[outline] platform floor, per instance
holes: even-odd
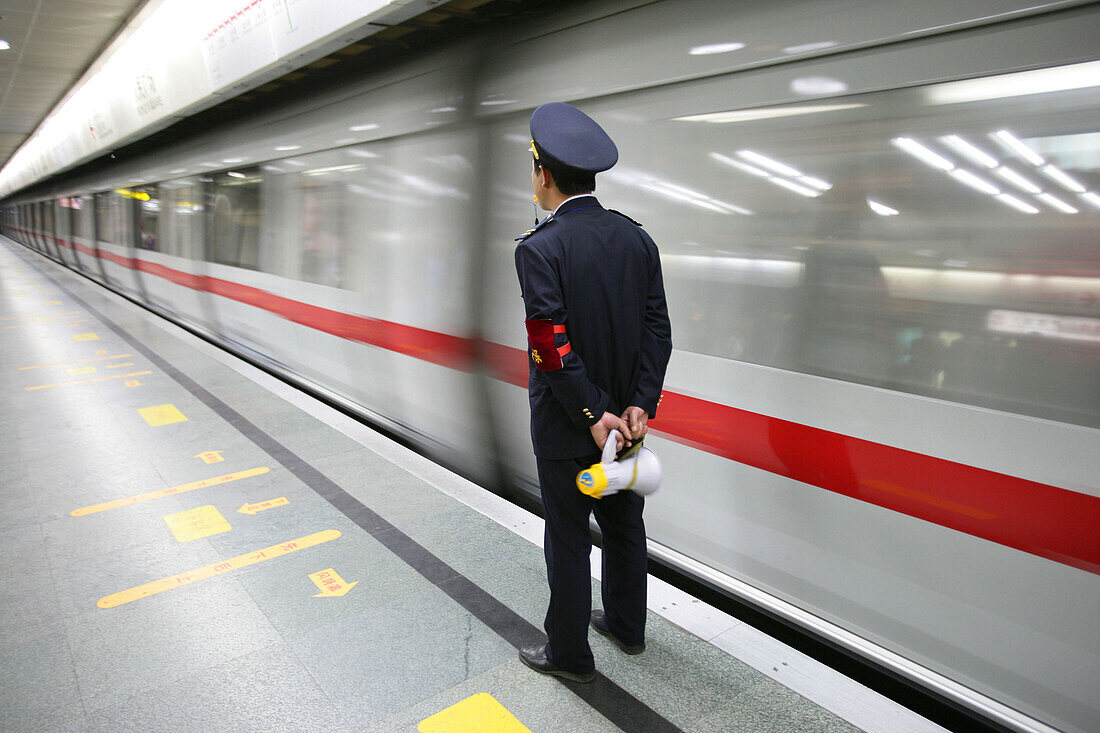
[[[517,646],[540,639],[547,595],[540,520],[81,277],[6,239],[0,238],[0,664],[0,729],[7,731],[616,731],[932,731],[937,726],[653,578],[646,653],[629,658],[593,633],[599,677],[585,686],[535,674],[517,660]]]

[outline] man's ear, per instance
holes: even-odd
[[[540,166],[540,182],[542,186],[548,189],[555,188],[556,184],[552,174],[548,168],[544,166]]]

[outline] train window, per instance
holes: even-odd
[[[1097,87],[1002,97],[983,80],[832,98],[823,104],[791,103],[737,110],[723,100],[739,99],[735,77],[648,91],[590,106],[619,145],[621,164],[597,179],[606,201],[643,221],[660,246],[677,349],[1087,425],[1100,424],[1100,260],[1094,237],[1100,211],[1100,132],[1096,130]]]
[[[129,207],[132,196],[131,191],[120,189],[116,191],[104,192],[95,195],[97,225],[98,229],[97,235],[100,242],[122,246],[128,246],[130,238],[131,224],[131,211]]]
[[[163,251],[177,256],[195,259],[202,258],[203,224],[203,210],[201,182],[193,179],[183,179],[164,183],[159,186],[161,210],[160,220]]]
[[[154,251],[162,251],[159,226],[160,214],[161,207],[156,186],[149,186],[135,189],[127,193],[134,199],[136,209],[137,223],[137,231],[136,244],[139,249]]]
[[[76,240],[83,240],[83,243],[90,244],[93,237],[93,224],[89,205],[90,201],[89,197],[74,197],[70,199],[72,205],[74,222],[73,225],[73,235]]]
[[[212,261],[216,263],[259,270],[259,195],[262,176],[258,167],[225,172],[213,175],[210,182],[211,198],[212,235],[211,250]]]

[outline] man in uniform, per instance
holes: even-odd
[[[644,438],[648,419],[655,415],[672,346],[658,249],[638,223],[615,211],[604,209],[593,195],[596,173],[611,168],[619,158],[616,146],[597,123],[572,105],[552,102],[536,109],[531,118],[532,186],[540,207],[552,213],[520,239],[514,255],[525,307],[529,349],[529,389],[532,437],[545,513],[545,553],[551,598],[544,625],[549,642],[522,647],[520,659],[537,671],[583,683],[595,678],[593,657],[586,634],[589,623],[629,655],[644,651],[647,562],[642,497],[629,490],[596,500],[580,492],[575,483],[578,472],[599,461],[602,447],[613,429],[619,431],[618,450]],[[603,536],[602,612],[591,609],[589,516],[594,512]]]

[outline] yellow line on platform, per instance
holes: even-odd
[[[233,481],[263,474],[270,470],[266,467],[259,467],[228,474],[129,497],[114,500],[73,510],[70,515],[74,517],[83,516],[111,509],[138,503]]]
[[[83,380],[79,380],[29,387],[25,388],[26,391],[31,391],[49,388],[90,383],[103,381],[151,374],[153,371],[141,371],[132,373],[113,375]]]
[[[101,356],[87,359],[56,363],[18,367],[21,370],[26,370],[69,365],[98,361],[132,357],[131,353],[108,356]]]
[[[339,538],[342,534],[339,530],[329,529],[290,541],[238,556],[227,560],[188,571],[103,597],[96,603],[99,608],[108,609],[215,576],[230,571],[246,567],[270,559],[311,547]]]

